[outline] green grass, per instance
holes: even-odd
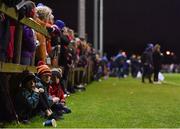
[[[107,80],[100,82],[94,82],[87,86],[86,92],[79,92],[70,96],[67,101],[67,105],[73,110],[71,114],[64,115],[64,120],[58,120],[57,127],[62,128],[136,128],[169,128],[171,127],[176,128],[180,127],[180,74],[165,74],[166,81],[163,85],[155,85],[147,83],[143,85],[140,80],[136,79],[132,79],[131,77],[125,79],[111,78]],[[14,124],[10,124],[6,127],[43,127],[42,124],[44,119],[37,117],[33,118],[31,124],[27,125],[19,124],[21,125]]]

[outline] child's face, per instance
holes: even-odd
[[[49,75],[45,75],[41,76],[41,78],[45,83],[49,83],[51,79],[51,76]]]
[[[51,81],[52,79],[52,82],[57,84],[61,81],[60,80],[57,76],[52,76]]]
[[[33,79],[31,80],[30,80],[26,83],[26,87],[29,89],[31,89],[35,87],[35,80]]]

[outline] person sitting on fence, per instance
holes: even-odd
[[[62,86],[60,82],[62,75],[62,69],[58,68],[54,68],[50,71],[52,71],[52,79],[51,77],[52,82],[50,86],[49,87],[48,91],[50,96],[54,97],[58,97],[59,99],[59,103],[58,101],[59,106],[61,106],[63,114],[64,113],[70,113],[71,111],[70,109],[65,106],[65,102],[64,93],[62,89]]]

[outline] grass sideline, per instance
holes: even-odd
[[[147,83],[143,85],[139,79],[133,79],[130,77],[124,79],[112,78],[105,80],[101,82],[94,82],[88,85],[85,92],[79,92],[70,96],[67,101],[67,105],[73,110],[71,114],[64,115],[64,120],[57,120],[57,128],[179,128],[180,126],[180,74],[166,74],[165,77],[166,82],[161,85],[156,85]],[[11,128],[43,128],[44,118],[36,117],[31,120],[31,124],[27,125],[19,124],[21,125],[14,124],[14,123],[6,125],[6,127]]]

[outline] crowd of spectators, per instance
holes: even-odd
[[[17,113],[20,121],[28,123],[30,117],[39,114],[48,119],[60,119],[66,113],[71,113],[71,109],[66,106],[66,97],[75,92],[75,88],[82,88],[87,83],[85,79],[86,71],[82,71],[80,74],[81,81],[76,83],[76,85],[68,84],[69,74],[71,74],[72,69],[79,67],[88,68],[91,64],[93,73],[93,80],[101,81],[103,76],[105,80],[110,76],[121,78],[124,78],[131,74],[133,78],[140,76],[142,77],[142,82],[144,83],[147,76],[150,83],[154,82],[158,82],[158,75],[161,69],[164,72],[178,72],[180,68],[178,65],[170,64],[172,65],[162,65],[161,61],[162,57],[160,50],[160,47],[157,43],[154,47],[153,44],[149,44],[141,56],[133,54],[129,59],[125,52],[121,49],[116,56],[112,57],[108,60],[106,53],[101,57],[100,55],[87,40],[76,35],[73,29],[69,28],[64,21],[59,19],[55,20],[52,9],[49,7],[40,3],[36,6],[31,3],[30,10],[27,16],[34,19],[39,24],[48,30],[50,37],[47,37],[40,33],[25,25],[23,25],[23,30],[21,51],[20,64],[25,65],[34,65],[37,69],[37,73],[35,74],[28,71],[23,71],[20,76],[20,79],[14,99],[15,107]],[[15,21],[1,12],[0,27],[1,27],[0,34],[1,43],[0,48],[0,60],[6,62],[13,62],[14,54],[14,49]],[[151,79],[154,72],[154,77],[153,82]]]
[[[66,25],[64,21],[59,19],[55,20],[52,9],[46,5],[42,3],[37,4],[37,7],[33,2],[26,5],[26,10],[21,11],[23,12],[29,10],[24,14],[19,14],[21,20],[24,16],[33,18],[36,23],[46,28],[50,35],[50,37],[47,37],[41,33],[36,31],[29,27],[23,24],[22,40],[20,63],[22,65],[29,65],[36,66],[37,70],[37,73],[32,73],[28,71],[24,71],[20,74],[17,87],[13,97],[16,112],[19,117],[19,120],[25,123],[29,123],[29,119],[33,116],[39,114],[44,117],[48,119],[55,120],[62,118],[63,114],[71,112],[71,109],[66,106],[66,99],[70,94],[75,92],[75,88],[78,88],[78,85],[81,85],[81,89],[87,83],[85,79],[83,79],[79,82],[77,82],[75,86],[68,83],[69,75],[74,68],[81,67],[85,69],[90,65],[96,67],[92,67],[92,71],[94,71],[95,79],[100,79],[101,75],[98,75],[99,73],[96,66],[99,66],[99,55],[92,46],[85,38],[79,37],[75,34],[74,30],[70,28]],[[5,15],[6,14],[1,13],[0,16],[4,18],[0,20],[0,37],[1,41],[0,48],[0,61],[14,63],[14,59],[16,55],[14,53],[14,48],[16,28],[16,21]],[[86,70],[80,73],[80,78],[85,78],[86,74]],[[7,2],[6,5],[11,6],[11,2]]]

